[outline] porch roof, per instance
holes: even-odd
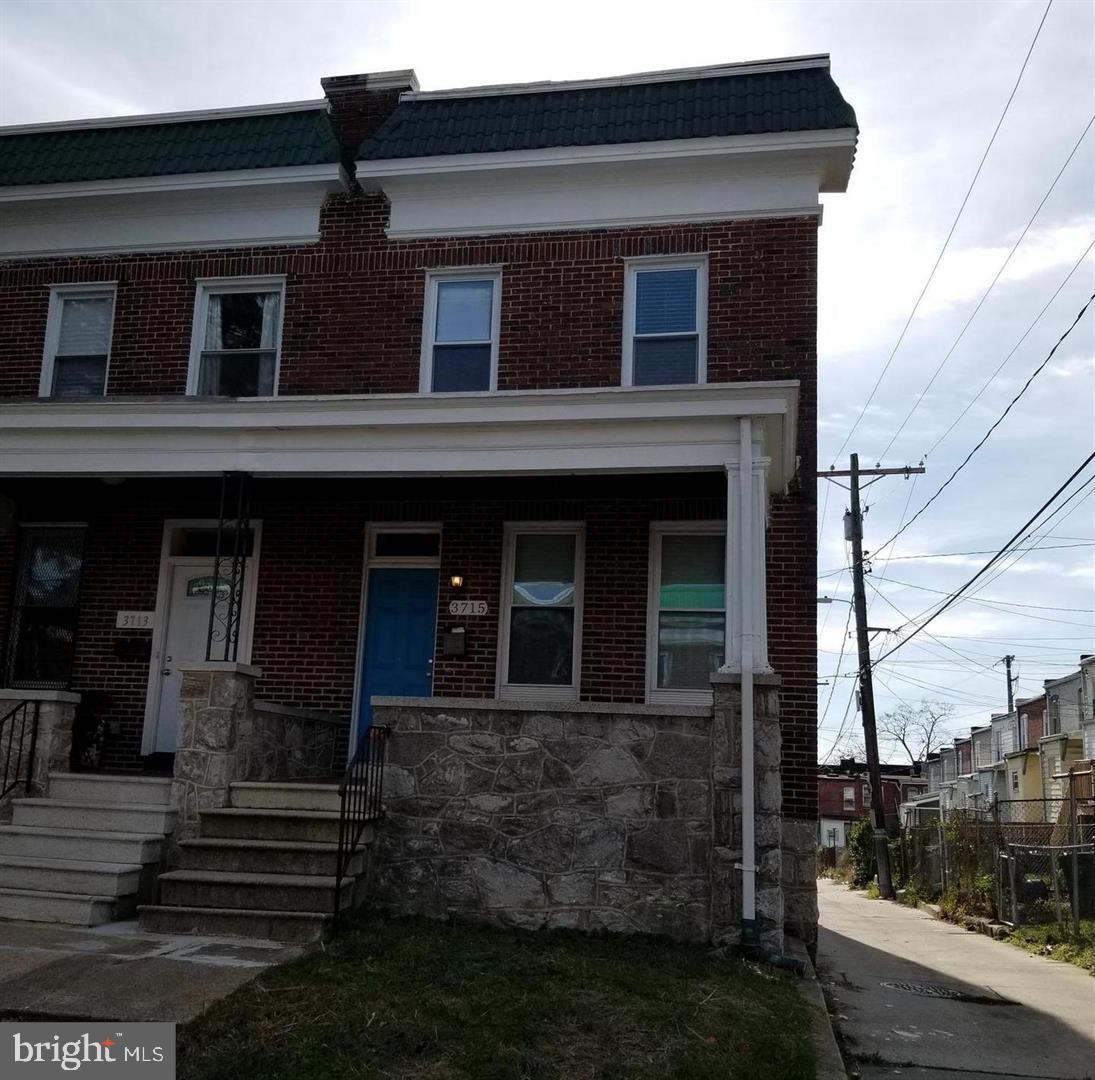
[[[260,476],[466,475],[670,472],[718,470],[738,460],[738,419],[751,417],[759,454],[769,459],[770,490],[784,489],[795,471],[798,384],[797,380],[664,388],[610,388],[591,390],[507,391],[481,395],[288,396],[275,398],[218,400],[134,398],[75,402],[46,401],[0,403],[0,476],[194,476],[242,470]]]

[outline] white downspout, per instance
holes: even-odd
[[[735,531],[741,550],[740,560],[741,574],[740,588],[741,606],[740,625],[742,824],[742,902],[743,942],[746,936],[755,937],[755,877],[756,871],[755,846],[754,698],[754,659],[753,655],[754,619],[754,551],[753,444],[750,418],[739,420],[740,442],[739,465],[739,526]]]

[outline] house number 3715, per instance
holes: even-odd
[[[450,615],[459,616],[484,616],[488,614],[488,605],[486,601],[480,600],[452,600],[449,605],[449,611]]]

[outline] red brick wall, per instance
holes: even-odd
[[[807,217],[483,239],[387,241],[387,206],[381,195],[332,195],[323,214],[320,244],[266,249],[22,261],[0,265],[0,395],[36,395],[40,373],[49,285],[65,281],[118,281],[109,388],[111,395],[176,394],[184,392],[194,306],[195,278],[285,274],[287,281],[279,392],[283,394],[414,392],[418,386],[425,272],[430,267],[503,263],[499,385],[504,389],[619,385],[624,257],[685,252],[709,252],[708,378],[711,382],[796,378],[804,381],[803,429],[812,432],[815,351],[816,221]]]
[[[816,219],[801,217],[487,238],[393,241],[386,239],[387,207],[382,195],[332,195],[322,214],[320,243],[296,247],[23,261],[0,266],[0,396],[37,394],[49,285],[60,282],[110,280],[119,282],[110,378],[111,394],[180,394],[184,389],[193,314],[194,278],[285,273],[287,286],[280,382],[281,394],[413,392],[417,390],[425,271],[434,266],[503,264],[503,281],[499,384],[505,389],[619,385],[624,261],[629,256],[706,252],[709,258],[708,377],[711,382],[797,378],[801,384],[798,443],[800,481],[770,505],[768,601],[772,665],[782,677],[784,812],[809,819],[817,813],[815,580],[816,356]],[[346,701],[348,654],[355,648],[357,588],[361,523],[342,514],[307,521],[318,542],[302,553],[268,533],[268,558],[286,585],[286,612],[311,604],[317,589],[328,597],[330,625],[260,622],[256,630],[270,688],[333,705]],[[587,506],[586,696],[622,702],[641,698],[645,657],[646,513],[638,496],[607,507]],[[502,536],[482,529],[509,511],[486,498],[447,523],[443,581],[453,561],[465,565],[469,577],[497,578]],[[462,663],[439,662],[435,685],[442,694],[477,694],[494,685],[494,644],[478,630]],[[111,565],[128,600],[109,607],[138,606],[134,594],[148,588],[146,565],[137,584]],[[127,717],[136,706],[143,675],[120,673]],[[81,678],[94,665],[93,635],[77,656]],[[297,525],[297,508],[271,506],[270,513]],[[179,510],[154,502],[142,509],[173,517]],[[337,551],[341,573],[327,555]]]
[[[863,799],[863,781],[857,778],[835,777],[819,777],[818,782],[818,813],[821,817],[844,818],[858,818],[867,812]],[[844,806],[843,793],[845,787],[853,787],[855,791],[855,810],[846,810]]]

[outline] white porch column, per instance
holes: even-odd
[[[726,462],[727,486],[726,604],[725,670],[741,672],[744,647],[748,643],[754,672],[769,674],[766,589],[766,532],[768,501],[767,491],[769,459],[761,454],[762,447],[759,439],[754,437],[752,421],[747,417],[739,421],[741,428],[740,455],[738,461]]]

